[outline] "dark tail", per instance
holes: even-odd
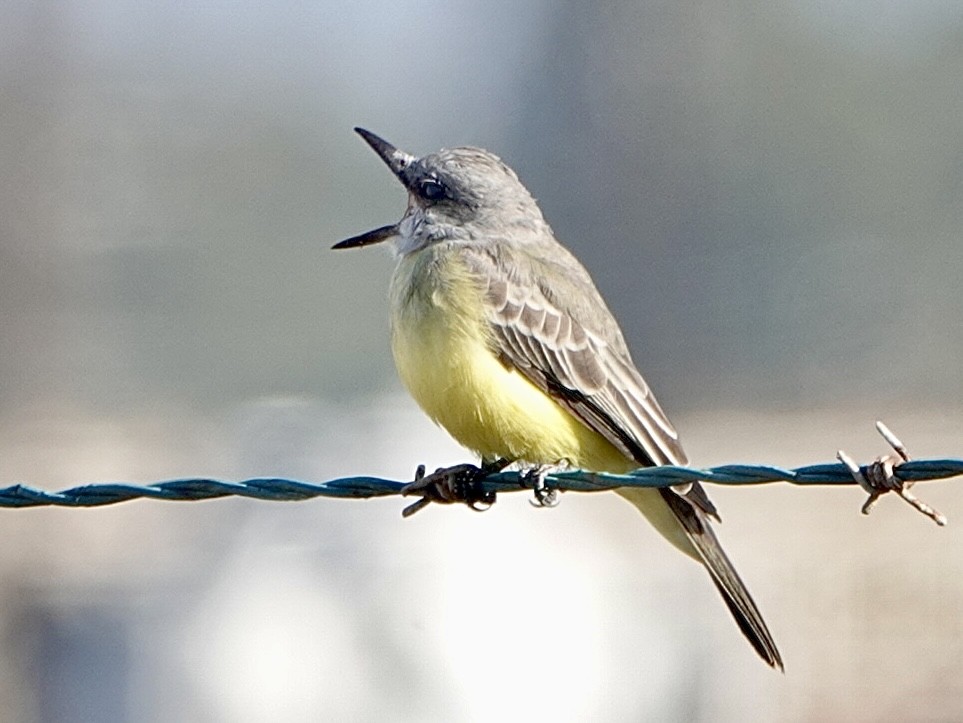
[[[671,489],[663,488],[659,490],[668,505],[682,525],[739,627],[757,652],[768,665],[784,672],[784,665],[775,643],[753,599],[721,547],[710,525],[705,509],[700,503],[699,496],[706,497],[696,482],[686,495],[681,495]]]

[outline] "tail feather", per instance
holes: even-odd
[[[688,538],[707,570],[739,627],[757,652],[767,664],[782,671],[784,667],[780,654],[758,608],[722,548],[710,525],[706,514],[699,505],[670,489],[662,488],[659,492],[684,529]]]

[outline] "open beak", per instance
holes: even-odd
[[[415,157],[398,149],[388,142],[376,135],[360,127],[353,129],[361,136],[382,159],[398,179],[407,187],[408,183],[405,172],[415,159]],[[397,235],[398,231],[397,224],[386,226],[340,241],[331,248],[333,249],[357,248],[382,242],[390,239]]]
[[[365,129],[356,126],[355,132],[359,134],[383,160],[403,184],[407,187],[405,171],[416,159],[412,155],[400,150],[385,140]]]
[[[344,240],[339,242],[332,246],[332,249],[336,250],[362,247],[382,242],[388,240],[397,235],[398,231],[397,224],[384,226]]]

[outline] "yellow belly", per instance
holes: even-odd
[[[564,462],[583,470],[623,473],[639,466],[600,435],[587,427],[513,368],[503,365],[491,350],[481,290],[466,268],[455,258],[424,249],[401,260],[393,275],[391,291],[393,356],[402,381],[423,410],[463,445],[487,460],[502,458],[534,464],[556,464]],[[673,514],[656,489],[622,488],[617,491],[643,513],[661,534],[686,554],[696,558],[696,552]]]
[[[406,387],[424,411],[462,444],[487,459],[502,457],[537,464],[554,464],[564,461],[578,468],[622,472],[637,466],[600,435],[584,425],[516,370],[505,366],[492,352],[481,292],[477,282],[456,258],[433,255],[428,249],[401,260],[392,283],[392,348],[398,372]]]

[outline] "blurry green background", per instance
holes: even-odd
[[[622,324],[636,357],[699,465],[742,461],[789,465],[830,460],[839,446],[867,461],[886,450],[872,432],[873,419],[884,417],[918,456],[963,456],[963,6],[948,0],[701,2],[146,3],[4,3],[0,15],[0,484],[25,482],[51,488],[104,480],[150,481],[178,476],[410,476],[416,465],[464,461],[467,455],[420,416],[395,379],[387,344],[386,289],[391,263],[385,252],[328,252],[332,242],[400,218],[405,193],[350,128],[361,124],[416,155],[453,145],[481,145],[503,156],[535,194],[557,235],[586,263]],[[753,657],[702,573],[678,556],[612,495],[567,496],[558,511],[537,514],[517,495],[485,515],[435,508],[403,523],[398,500],[277,505],[236,500],[179,505],[143,501],[100,510],[0,512],[0,719],[17,721],[308,720],[822,720],[954,719],[963,716],[963,540],[953,527],[938,531],[894,499],[861,520],[859,492],[777,488],[717,491],[726,544],[760,603],[788,663],[786,677],[770,673]],[[920,491],[954,521],[963,515],[963,495],[947,482]]]

